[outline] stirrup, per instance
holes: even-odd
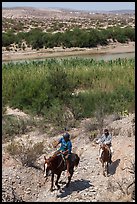
[[[112,161],[112,154],[110,154],[109,164],[110,163],[111,165]]]
[[[109,162],[111,165],[112,161],[112,160],[110,160]]]

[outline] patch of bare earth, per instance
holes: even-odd
[[[7,153],[3,146],[2,163],[2,181],[3,197],[6,196],[5,190],[11,194],[11,198],[16,192],[16,197],[22,198],[24,201],[29,202],[29,201],[36,202],[82,202],[86,201],[97,202],[127,201],[132,202],[131,194],[131,190],[128,196],[126,193],[126,188],[133,180],[133,176],[129,170],[131,167],[131,163],[135,161],[135,144],[134,123],[135,115],[130,113],[130,115],[119,120],[113,121],[108,121],[107,126],[111,130],[113,137],[113,146],[114,152],[112,158],[113,162],[109,167],[109,177],[104,177],[102,173],[102,169],[101,164],[98,159],[98,153],[99,147],[95,142],[90,140],[90,133],[86,130],[84,125],[87,121],[87,119],[83,120],[79,126],[70,130],[70,134],[72,139],[73,148],[73,152],[77,153],[80,157],[80,162],[77,168],[76,168],[69,187],[65,189],[65,184],[67,180],[66,176],[66,172],[63,172],[61,176],[60,181],[61,190],[56,189],[52,192],[49,191],[51,183],[50,178],[45,182],[43,169],[44,155],[46,155],[46,157],[51,156],[56,149],[50,145],[53,141],[58,139],[61,135],[49,138],[47,134],[42,134],[34,132],[30,133],[29,137],[34,141],[38,138],[42,138],[48,147],[48,151],[43,155],[41,155],[37,161],[39,168],[27,167],[22,166],[19,161],[15,160]],[[16,115],[18,111],[16,109],[15,113]],[[10,189],[14,189],[14,193],[11,193],[13,191]],[[23,136],[21,139],[25,138]]]
[[[21,116],[19,117],[29,118],[29,115],[26,114],[22,111],[16,108],[17,109],[13,109],[9,107],[6,108],[6,113],[4,114],[8,115]]]

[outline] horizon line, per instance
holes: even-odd
[[[7,7],[9,6],[4,7],[6,6],[2,7],[2,9],[6,9],[4,8],[8,9],[21,8],[23,8],[21,7],[26,8],[41,9],[64,9],[68,10],[83,11],[123,11],[127,10],[125,11],[130,10],[135,11],[135,9],[130,9],[132,8],[126,9],[121,9],[107,10],[90,10],[86,9],[88,10],[80,9],[67,8],[59,7],[46,7],[42,8],[44,7],[40,7],[26,6],[17,6],[11,7],[12,6]]]

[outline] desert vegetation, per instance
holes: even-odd
[[[113,28],[101,29],[84,29],[76,28],[71,31],[71,30],[66,31],[63,33],[59,32],[55,33],[51,33],[43,32],[41,28],[32,29],[28,32],[20,32],[16,34],[12,31],[9,31],[5,33],[3,31],[2,38],[2,46],[7,48],[7,50],[12,46],[17,51],[21,47],[24,51],[26,47],[31,47],[32,49],[51,48],[57,47],[70,48],[72,47],[87,48],[97,47],[99,45],[105,45],[109,44],[110,41],[124,43],[130,41],[135,41],[135,29],[130,27],[121,28],[119,27],[111,27]]]
[[[117,41],[121,43],[131,41],[135,41],[135,17],[133,12],[131,13],[99,13],[74,11],[64,10],[43,10],[31,8],[15,8],[11,9],[2,9],[2,44],[3,50],[10,51],[26,50],[26,48],[36,49],[47,48],[61,47],[66,48],[76,47],[83,48],[83,47],[88,48],[95,47],[98,45],[105,45],[113,41],[113,42]]]
[[[11,63],[3,64],[2,71],[3,75],[2,80],[2,94],[3,110],[8,105],[30,113],[36,115],[42,116],[46,118],[46,120],[53,122],[60,126],[64,126],[69,116],[64,116],[64,114],[68,108],[68,115],[70,110],[76,120],[78,120],[86,117],[90,117],[94,115],[96,111],[99,111],[108,114],[116,112],[121,112],[125,110],[132,111],[134,110],[135,89],[134,72],[134,59],[118,59],[113,61],[111,60],[106,62],[102,60],[98,61],[91,59],[69,58],[71,59],[50,59],[43,61],[36,61],[21,63]]]
[[[22,143],[22,144],[19,142],[12,140],[10,144],[7,146],[7,150],[13,157],[14,158],[20,161],[23,166],[35,166],[35,163],[37,159],[43,152],[44,148],[44,144],[43,142],[39,142],[35,144],[34,145],[32,141],[28,139],[26,144]]]
[[[34,130],[35,125],[36,127],[36,122],[33,118],[27,119],[26,118],[24,119],[16,116],[10,115],[10,116],[3,114],[3,120],[2,118],[3,124],[2,122],[3,131],[2,129],[3,137],[3,142],[5,142],[11,140],[17,135],[19,136],[26,133],[26,132]]]
[[[135,19],[134,12],[130,13],[121,12],[109,13],[88,12],[63,10],[43,10],[31,8],[14,8],[12,9],[2,9],[2,29],[5,33],[6,32],[10,29],[10,30],[14,30],[16,33],[20,31],[28,32],[29,31],[33,28],[42,28],[43,31],[49,32],[64,32],[64,31],[76,28],[86,29],[91,28],[103,28],[117,26],[124,27],[128,25],[133,27],[134,29],[135,25]]]

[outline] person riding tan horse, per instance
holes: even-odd
[[[61,146],[58,151],[57,151],[54,153],[62,152],[62,153],[65,157],[66,162],[67,166],[67,175],[69,178],[70,174],[69,170],[70,166],[71,153],[72,149],[72,144],[70,140],[70,136],[68,132],[67,132],[63,135],[64,136],[60,138],[56,145],[53,146],[56,148],[58,144],[61,144]]]
[[[110,151],[110,157],[109,162],[111,165],[112,161],[112,155],[113,151],[112,146],[112,136],[109,132],[108,129],[104,129],[104,134],[102,134],[101,138],[100,138],[95,142],[100,144],[100,146],[103,144],[105,144],[109,147]],[[102,150],[103,152],[102,148],[100,148],[99,151],[99,160],[101,158]]]

